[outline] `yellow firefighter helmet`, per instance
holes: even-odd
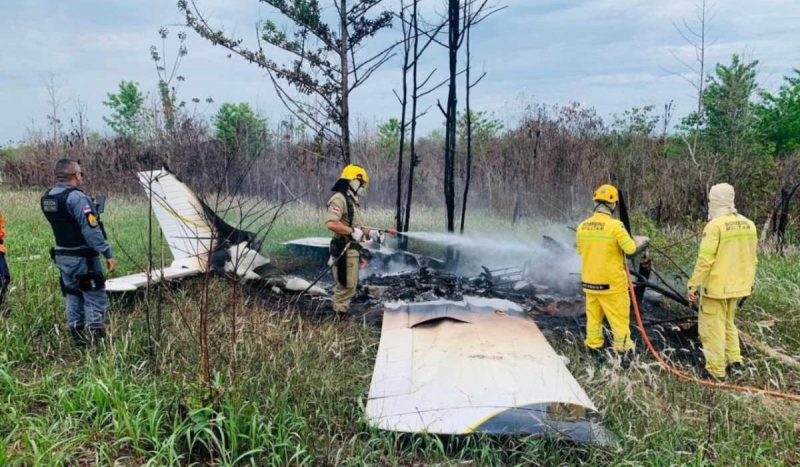
[[[356,179],[361,180],[364,185],[367,185],[369,182],[369,178],[365,169],[360,166],[353,164],[348,164],[343,170],[341,174],[340,178],[351,181]]]
[[[604,184],[597,189],[594,194],[593,199],[595,201],[605,202],[610,203],[617,203],[619,200],[619,194],[617,188],[612,185],[608,184]]]

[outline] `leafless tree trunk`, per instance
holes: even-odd
[[[449,76],[448,95],[446,107],[444,113],[446,120],[444,159],[444,191],[446,218],[446,227],[448,232],[453,232],[455,228],[455,166],[456,144],[457,108],[457,79],[458,51],[460,43],[460,20],[461,6],[459,0],[448,0],[448,34]]]
[[[403,164],[405,148],[405,140],[406,118],[408,99],[408,78],[409,64],[411,53],[411,43],[414,38],[412,37],[415,33],[411,27],[406,23],[406,6],[405,1],[401,0],[400,9],[400,18],[403,35],[402,95],[399,99],[401,104],[400,137],[398,154],[395,213],[395,228],[401,232],[403,228],[402,196]],[[416,14],[416,6],[417,0],[412,0],[414,9],[412,14]]]
[[[48,94],[48,99],[49,111],[47,118],[49,124],[52,132],[51,136],[53,144],[59,144],[61,133],[61,121],[59,115],[61,110],[62,100],[61,96],[59,94],[59,88],[56,79],[56,75],[51,73],[48,76],[45,82],[45,87]]]
[[[471,90],[482,80],[486,73],[484,73],[473,82],[471,80],[471,65],[470,35],[472,28],[481,19],[480,15],[486,4],[485,0],[476,14],[473,10],[474,1],[468,1],[464,7],[464,35],[466,46],[465,92],[466,132],[467,143],[466,154],[466,170],[461,212],[460,233],[463,234],[465,226],[466,211],[471,179],[471,174],[473,162],[473,150],[472,146],[473,136],[471,104],[470,102]]]
[[[420,88],[418,81],[419,60],[420,56],[419,45],[420,32],[419,27],[418,0],[413,0],[411,23],[411,27],[413,44],[412,83],[411,110],[411,128],[409,137],[410,141],[409,170],[404,223],[401,231],[408,231],[410,222],[413,187],[415,169],[419,162],[416,152],[416,130],[418,114],[417,106],[418,107]]]
[[[404,219],[402,231],[408,231],[410,227],[410,222],[413,193],[413,186],[416,167],[420,164],[420,159],[417,154],[416,131],[418,119],[427,112],[419,112],[418,108],[420,99],[438,89],[446,83],[446,80],[428,87],[428,84],[437,70],[432,70],[421,82],[419,78],[419,62],[422,56],[431,44],[436,41],[436,37],[448,22],[443,21],[427,30],[423,31],[419,25],[419,0],[413,0],[409,27],[411,40],[413,44],[413,59],[411,63],[411,70],[412,76],[410,130],[409,141],[409,163],[408,184],[406,192],[406,202]],[[420,47],[420,38],[423,34],[428,37]],[[400,247],[405,247],[406,238],[404,237]]]
[[[467,128],[466,139],[467,137],[466,159],[466,171],[463,195],[462,198],[462,205],[460,227],[460,234],[464,233],[467,203],[471,177],[472,159],[472,119],[470,101],[470,91],[473,85],[470,81],[471,71],[470,36],[471,26],[468,22],[465,29],[466,53],[466,62],[465,85],[466,92],[465,99],[466,124]],[[468,19],[472,13],[472,2],[466,2],[464,14]]]
[[[448,0],[447,22],[448,26],[448,39],[445,46],[448,50],[449,62],[449,74],[448,95],[446,109],[439,107],[446,119],[445,131],[444,166],[444,191],[447,231],[452,233],[455,229],[455,175],[457,128],[457,77],[459,73],[458,68],[458,53],[470,28],[492,14],[503,9],[493,7],[487,9],[488,0],[465,0],[462,7],[461,0]],[[470,86],[469,80],[467,80],[467,93]],[[478,8],[473,8],[473,4],[479,4]],[[464,14],[460,14],[463,7]]]
[[[349,164],[351,159],[349,100],[350,90],[349,80],[350,68],[350,62],[348,56],[350,50],[348,24],[348,19],[347,0],[340,0],[339,20],[340,22],[340,41],[339,52],[341,72],[341,109],[340,122],[342,142],[341,145],[341,156],[344,163]]]
[[[688,45],[692,46],[695,51],[695,65],[690,64],[673,53],[674,57],[688,70],[696,74],[696,81],[684,77],[695,89],[697,93],[696,117],[691,142],[684,136],[682,137],[692,160],[697,167],[701,166],[697,160],[697,147],[699,132],[703,122],[703,98],[705,79],[705,57],[707,45],[706,31],[708,23],[711,19],[711,9],[706,0],[701,0],[697,7],[697,26],[691,26],[684,17],[681,24],[673,23],[674,27]]]
[[[800,189],[800,179],[796,178],[800,169],[800,162],[795,162],[784,170],[785,175],[773,206],[767,219],[764,224],[760,239],[763,243],[768,238],[770,230],[772,230],[772,235],[777,239],[781,249],[785,243],[785,234],[788,227],[791,202],[794,197]]]

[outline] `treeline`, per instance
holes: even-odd
[[[605,122],[593,109],[574,104],[557,108],[531,104],[524,118],[511,129],[481,111],[471,113],[473,167],[470,204],[513,219],[536,216],[567,222],[585,213],[594,186],[609,181],[621,186],[630,206],[663,225],[705,219],[707,189],[714,183],[728,181],[738,189],[737,205],[742,212],[781,235],[798,224],[797,194],[800,178],[800,71],[786,77],[777,92],[758,91],[755,62],[744,63],[735,55],[729,64],[717,66],[702,95],[702,110],[676,120],[671,106],[634,108]],[[101,136],[75,124],[64,130],[30,135],[22,145],[1,149],[4,181],[16,187],[43,187],[51,183],[54,160],[65,155],[82,161],[91,191],[141,194],[135,171],[167,166],[201,192],[219,188],[281,200],[296,199],[321,205],[341,168],[340,149],[307,132],[304,126],[288,120],[273,128],[246,104],[222,104],[216,114],[208,119],[177,104],[168,125],[162,111],[146,110],[135,84],[123,82],[107,102],[116,136]],[[366,166],[372,175],[367,205],[392,207],[396,194],[395,179],[401,126],[394,120],[379,126],[378,131],[352,139],[353,160]],[[414,202],[442,206],[444,133],[437,130],[416,141],[418,163],[414,180]],[[463,188],[466,146],[461,136],[457,148],[457,190]],[[466,114],[459,117],[458,134],[466,131]]]

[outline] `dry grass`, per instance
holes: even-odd
[[[36,207],[36,194],[2,192],[3,206],[9,225],[10,263],[15,281],[10,297],[11,313],[0,318],[0,465],[184,465],[188,464],[239,465],[425,465],[607,465],[779,465],[800,463],[799,404],[700,387],[676,381],[645,356],[629,370],[594,363],[583,355],[579,336],[568,336],[552,344],[571,360],[569,366],[603,414],[604,424],[619,437],[619,445],[603,449],[529,438],[505,439],[476,436],[453,440],[423,435],[402,435],[372,430],[364,421],[363,410],[380,330],[360,323],[314,319],[285,307],[268,306],[252,297],[245,301],[220,282],[212,283],[214,300],[210,318],[213,376],[211,390],[201,384],[197,336],[199,281],[165,295],[163,306],[163,330],[155,357],[149,350],[144,302],[115,302],[109,321],[111,343],[104,353],[77,354],[67,342],[55,272],[46,255],[51,236]],[[739,323],[768,343],[798,354],[800,304],[798,252],[786,256],[763,255],[758,278],[758,293],[744,308]],[[132,257],[143,257],[146,214],[142,201],[112,202],[106,215],[114,244],[125,244]],[[320,211],[302,206],[280,219],[266,248],[277,254],[280,242],[298,236],[323,234]],[[799,389],[800,375],[761,355],[749,362],[754,383]],[[474,230],[495,231],[499,228],[525,235],[542,226],[490,222],[477,212],[468,224]],[[444,224],[437,212],[420,208],[414,230],[429,230]],[[693,240],[672,252],[685,266],[691,266]],[[386,226],[392,219],[388,211],[370,212],[370,222]],[[135,263],[123,257],[122,272],[134,271]],[[664,247],[681,234],[655,239]],[[231,326],[232,307],[237,311],[236,327]],[[772,319],[773,325],[757,324]]]

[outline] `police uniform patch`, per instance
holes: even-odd
[[[341,214],[341,210],[338,206],[334,205],[330,205],[330,210],[335,213],[337,214]]]
[[[98,226],[98,221],[95,215],[90,211],[90,212],[86,213],[86,215],[87,221],[90,227],[94,228]]]
[[[42,210],[46,213],[54,213],[58,212],[58,201],[54,199],[43,199],[42,202]]]

